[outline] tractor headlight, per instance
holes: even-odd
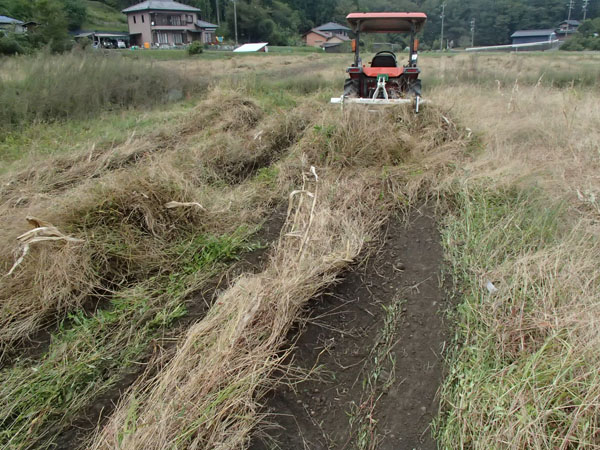
[[[411,59],[413,63],[417,63],[418,57],[417,53],[413,53],[413,54],[411,58]]]

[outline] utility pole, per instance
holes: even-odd
[[[219,0],[216,0],[216,12],[217,24],[220,28],[220,15]]]
[[[237,2],[236,0],[232,0],[234,5],[234,18],[235,38],[235,42],[236,48],[238,45],[238,36],[237,17],[237,9],[236,4],[237,6]]]
[[[583,0],[583,5],[582,9],[583,13],[583,21],[587,20],[586,19],[589,2],[589,0]]]
[[[442,5],[441,22],[441,30],[440,47],[440,51],[444,50],[443,49],[444,29],[444,25],[445,11],[446,3],[445,1]],[[570,0],[572,1],[574,0]]]
[[[473,18],[470,23],[471,28],[471,47],[474,47],[474,43],[475,25],[475,19]]]
[[[571,20],[571,17],[572,11],[574,7],[574,0],[569,0],[569,5],[568,3],[569,8],[568,12],[568,16],[567,20]]]

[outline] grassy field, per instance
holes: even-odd
[[[49,448],[55,445],[88,448],[246,448],[255,430],[264,423],[264,397],[290,368],[288,333],[306,313],[310,301],[354,264],[362,261],[388,218],[427,201],[436,206],[448,277],[453,280],[453,305],[445,312],[452,337],[444,353],[447,370],[440,392],[440,409],[431,426],[440,448],[600,448],[598,347],[600,183],[600,55],[591,54],[421,55],[425,96],[433,102],[418,116],[402,108],[375,115],[363,110],[340,111],[326,103],[341,92],[348,55],[276,51],[265,55],[204,54],[193,58],[167,51],[22,57],[3,60],[0,69],[0,271],[0,445],[4,448]],[[387,325],[400,323],[401,299],[384,310],[383,346],[369,357],[384,360],[394,344],[394,330]],[[235,267],[261,248],[269,255],[251,271],[235,272]],[[73,431],[96,405],[107,410],[73,440]],[[280,234],[265,233],[276,210],[287,217]],[[361,424],[369,433],[378,426],[369,415]],[[370,448],[367,442],[349,441],[346,448]]]

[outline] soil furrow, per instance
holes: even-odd
[[[407,225],[395,217],[389,222],[380,247],[362,266],[347,274],[343,280],[328,293],[315,301],[307,324],[290,339],[297,339],[291,363],[305,370],[317,369],[317,377],[291,387],[283,385],[266,400],[271,425],[258,432],[250,448],[256,450],[276,448],[289,449],[339,449],[362,448],[395,449],[437,449],[436,444],[431,435],[430,424],[438,409],[437,390],[442,380],[443,364],[441,354],[445,344],[447,331],[441,313],[445,306],[445,293],[441,282],[443,253],[433,211],[425,206],[411,213]]]

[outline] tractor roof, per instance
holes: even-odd
[[[379,12],[375,13],[351,13],[346,18],[351,27],[354,32],[381,33],[407,33],[411,32],[411,25],[414,24],[416,32],[420,31],[423,27],[427,19],[427,14],[419,12],[405,13],[395,12]]]

